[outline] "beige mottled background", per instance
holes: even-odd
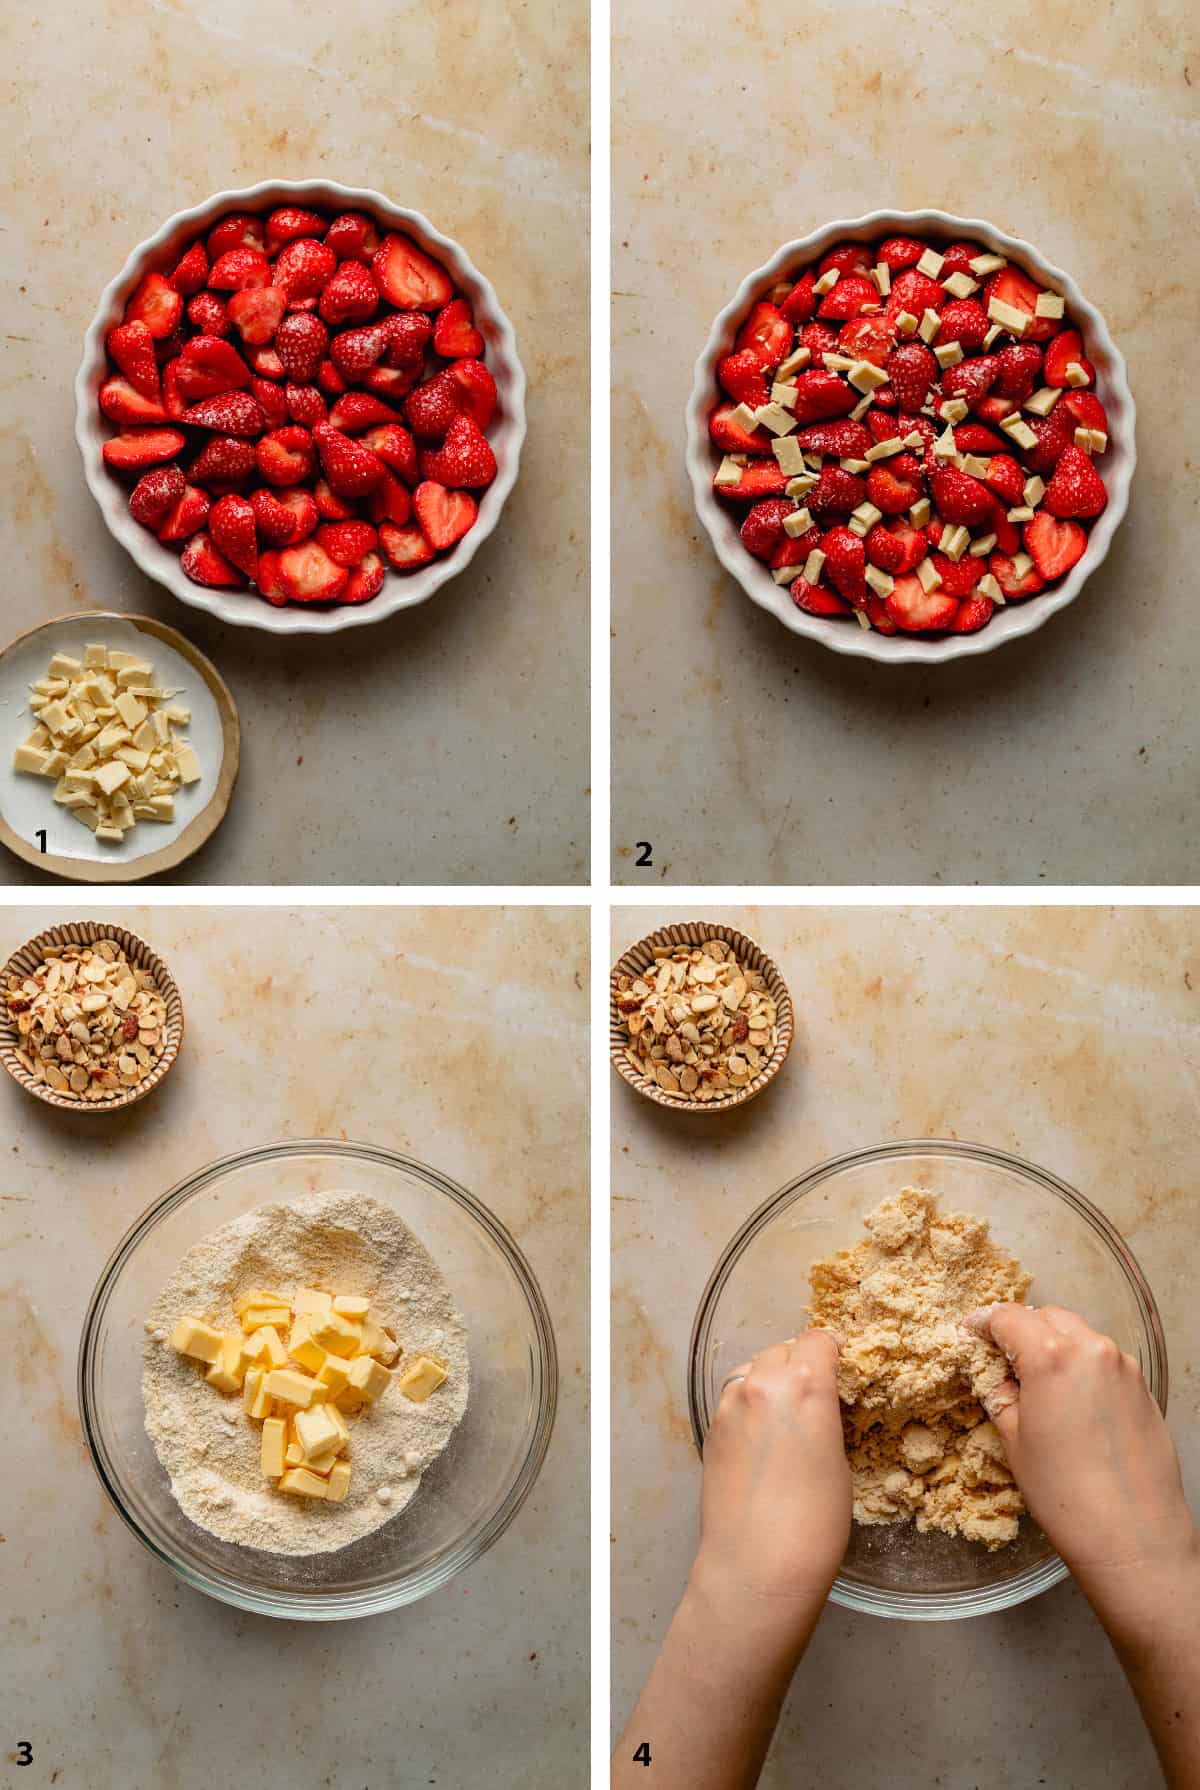
[[[584,909],[100,909],[0,911],[0,959],[45,925],[69,918],[111,918],[149,939],[172,969],[184,1000],[188,1031],[179,1061],[161,1087],[125,1114],[84,1120],[38,1105],[0,1072],[0,1360],[21,1362],[18,1397],[3,1399],[11,1451],[0,1519],[0,1782],[6,1790],[209,1790],[228,1783],[263,1790],[388,1790],[435,1784],[450,1790],[579,1790],[587,1781],[588,1678],[587,1197],[587,916]],[[540,1477],[510,1529],[482,1559],[428,1599],[386,1616],[336,1624],[288,1623],[241,1613],[188,1588],[138,1544],[109,1505],[80,1440],[74,1370],[82,1312],[110,1252],[136,1216],[180,1178],[222,1155],[274,1139],[317,1135],[356,1138],[417,1155],[477,1192],[513,1233],[539,1279],[555,1325],[561,1382],[557,1424]],[[34,1745],[34,1769],[12,1763],[20,1738]]]
[[[925,0],[901,10],[868,0],[813,0],[801,10],[706,0],[614,0],[614,743],[613,837],[617,880],[689,883],[1191,883],[1197,876],[1196,683],[1200,636],[1192,553],[1197,511],[1198,415],[1181,380],[1180,348],[1195,334],[1200,60],[1195,9],[1182,0],[1122,7],[1065,0],[1035,10],[1011,0],[975,7]],[[890,205],[980,216],[1037,244],[1098,303],[1127,359],[1138,412],[1138,464],[1130,510],[1104,567],[1070,608],[1029,639],[957,665],[898,668],[842,657],[787,632],[722,571],[696,518],[683,464],[683,412],[696,360],[715,317],[747,272],[822,223]],[[652,840],[655,868],[636,871],[631,847]]]
[[[239,700],[244,727],[242,779],[224,826],[175,880],[208,884],[573,884],[587,879],[588,247],[588,29],[586,0],[340,0],[330,7],[266,0],[64,0],[63,5],[9,8],[0,81],[0,140],[5,168],[0,265],[5,394],[0,406],[0,537],[4,542],[5,641],[31,624],[80,607],[148,611],[178,627],[214,658]],[[422,212],[467,249],[511,316],[529,381],[529,432],[519,481],[498,528],[467,572],[418,609],[335,637],[291,640],[216,623],[143,576],[108,534],[84,481],[73,433],[73,377],[101,289],[167,216],[224,188],[313,175],[374,188]],[[0,882],[36,882],[38,873],[0,853]]]
[[[755,1102],[724,1117],[689,1121],[613,1084],[614,1724],[624,1722],[682,1588],[695,1542],[699,1471],[686,1413],[686,1355],[694,1309],[719,1253],[748,1214],[793,1176],[839,1152],[890,1139],[936,1136],[991,1143],[1046,1165],[1096,1202],[1130,1243],[1160,1306],[1170,1365],[1169,1418],[1195,1508],[1200,1508],[1200,1320],[1195,1297],[1197,1085],[1200,1080],[1200,923],[1194,909],[756,909],[695,913],[641,909],[614,915],[613,959],[646,931],[685,918],[719,918],[744,929],[779,963],[796,1003],[797,1036],[785,1070]],[[1082,1597],[1069,1582],[1003,1615],[947,1624],[894,1624],[829,1606],[794,1683],[763,1789],[1002,1790],[1145,1790],[1159,1780],[1132,1698]]]

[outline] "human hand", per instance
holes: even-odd
[[[782,1613],[792,1608],[806,1625],[812,1622],[828,1594],[850,1537],[851,1479],[845,1454],[836,1383],[837,1346],[829,1332],[813,1329],[795,1340],[768,1348],[732,1374],[726,1382],[705,1442],[701,1505],[701,1541],[692,1580]]]

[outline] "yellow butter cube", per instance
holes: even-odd
[[[299,1467],[305,1464],[304,1452],[300,1444],[294,1440],[287,1444],[285,1455],[285,1462],[288,1467]]]
[[[368,1315],[362,1323],[359,1352],[368,1355],[378,1355],[386,1351],[390,1345],[390,1340],[383,1328],[372,1316]]]
[[[308,1288],[299,1290],[293,1298],[292,1307],[296,1316],[329,1313],[332,1303],[332,1294],[320,1290]]]
[[[276,1308],[290,1304],[285,1295],[270,1289],[251,1288],[236,1300],[234,1309],[240,1318],[246,1311],[256,1308]]]
[[[261,1445],[261,1463],[263,1472],[267,1477],[277,1478],[283,1473],[286,1438],[286,1423],[280,1418],[269,1418],[263,1423]]]
[[[362,1327],[332,1310],[328,1313],[310,1316],[307,1321],[313,1338],[326,1352],[344,1358],[352,1357],[359,1347]]]
[[[291,1406],[306,1409],[311,1404],[313,1392],[318,1388],[315,1380],[297,1370],[285,1367],[271,1370],[265,1377],[264,1386],[267,1395]]]
[[[183,1317],[178,1320],[170,1338],[171,1346],[181,1353],[210,1365],[219,1359],[223,1351],[224,1341],[223,1333],[201,1320],[191,1317]]]
[[[419,1354],[399,1376],[400,1391],[413,1402],[424,1402],[447,1378],[448,1369],[434,1358]]]
[[[325,1388],[329,1397],[335,1397],[346,1389],[349,1381],[349,1368],[335,1357],[327,1356],[317,1375],[318,1382]]]
[[[335,1453],[342,1444],[344,1425],[342,1430],[334,1423],[328,1405],[319,1405],[315,1408],[298,1411],[294,1421],[295,1435],[304,1452],[306,1462],[311,1463],[325,1455]]]
[[[291,1315],[289,1306],[282,1305],[275,1307],[251,1307],[241,1314],[241,1324],[244,1332],[249,1333],[267,1326],[283,1329],[288,1325]]]
[[[326,1358],[326,1352],[314,1341],[307,1318],[298,1316],[294,1320],[287,1346],[289,1355],[313,1375],[318,1373]]]
[[[284,1472],[279,1482],[279,1490],[292,1494],[324,1499],[327,1495],[327,1482],[317,1474],[304,1467],[298,1467]]]
[[[246,1368],[255,1365],[262,1365],[267,1358],[268,1351],[267,1330],[259,1330],[241,1338],[241,1357]]]
[[[328,1502],[339,1502],[344,1500],[349,1488],[351,1477],[351,1467],[349,1462],[341,1460],[335,1462],[328,1478],[326,1496]]]
[[[338,1432],[337,1452],[349,1446],[350,1440],[350,1431],[340,1410],[335,1404],[329,1403],[325,1407],[328,1416]]]
[[[364,1297],[343,1295],[334,1297],[332,1304],[332,1311],[356,1323],[361,1323],[367,1316],[370,1302]]]
[[[277,1329],[272,1324],[264,1327],[257,1333],[263,1337],[263,1353],[260,1359],[270,1368],[281,1368],[287,1365],[287,1351]]]
[[[243,1402],[245,1411],[256,1421],[263,1420],[271,1415],[271,1399],[266,1390],[265,1386],[268,1370],[260,1367],[251,1367],[246,1374],[243,1387]]]
[[[221,1393],[233,1394],[242,1388],[246,1370],[242,1360],[242,1348],[243,1338],[238,1333],[224,1333],[222,1353],[209,1367],[205,1379]]]
[[[380,1397],[387,1387],[391,1377],[386,1368],[370,1357],[362,1356],[351,1362],[349,1374],[349,1390],[357,1393],[365,1399],[374,1400]],[[435,1381],[429,1387],[427,1392],[408,1395],[423,1398],[441,1381]],[[401,1384],[403,1390],[404,1383],[403,1378]]]

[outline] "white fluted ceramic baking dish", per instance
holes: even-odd
[[[105,289],[84,340],[83,356],[76,378],[76,437],[83,457],[85,477],[108,528],[141,569],[188,605],[208,611],[223,621],[282,634],[330,634],[345,628],[369,625],[422,602],[467,567],[497,523],[516,478],[525,431],[525,375],[517,353],[515,333],[490,281],[478,271],[462,247],[436,229],[420,212],[398,206],[378,192],[324,180],[263,182],[251,187],[217,193],[195,207],[175,214],[153,235],[134,249],[123,269]],[[104,465],[101,448],[113,430],[98,408],[98,392],[108,372],[104,342],[140,279],[148,272],[171,273],[186,246],[231,210],[265,214],[288,203],[336,213],[352,209],[367,213],[382,229],[403,232],[443,265],[472,306],[475,321],[487,344],[486,362],[498,388],[497,413],[487,432],[498,464],[497,477],[479,498],[478,517],[470,532],[447,554],[414,572],[401,575],[389,568],[380,595],[365,604],[321,608],[303,605],[274,606],[254,593],[212,589],[194,583],[183,573],[179,557],[134,520],[128,509],[128,490]]]
[[[754,601],[794,632],[838,652],[886,663],[934,663],[981,654],[1034,631],[1073,601],[1102,562],[1127,507],[1135,463],[1135,409],[1123,359],[1099,310],[1087,300],[1070,275],[1052,264],[1029,243],[1009,235],[982,219],[958,217],[932,209],[912,212],[878,210],[855,219],[834,221],[804,238],[785,244],[767,263],[748,275],[716,319],[699,359],[686,412],[686,459],[698,513],[720,562]],[[1107,508],[1091,527],[1085,553],[1061,582],[1035,597],[1001,607],[979,632],[932,639],[903,634],[889,636],[845,622],[811,616],[794,605],[787,589],[773,582],[768,568],[746,552],[738,537],[743,507],[723,504],[714,494],[711,481],[721,458],[709,435],[708,420],[719,393],[715,366],[728,351],[752,304],[781,281],[799,273],[841,241],[871,241],[894,233],[928,237],[936,243],[967,239],[1003,256],[1064,296],[1072,323],[1080,330],[1086,355],[1096,367],[1096,388],[1109,418],[1109,444],[1101,469],[1108,495]]]

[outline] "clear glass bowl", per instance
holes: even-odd
[[[693,1327],[689,1359],[689,1405],[696,1445],[701,1449],[724,1379],[742,1360],[804,1327],[811,1265],[862,1236],[862,1218],[882,1200],[911,1185],[930,1190],[951,1209],[986,1217],[999,1244],[1015,1255],[1034,1278],[1030,1302],[1074,1308],[1137,1360],[1161,1409],[1166,1408],[1168,1374],[1164,1338],[1154,1298],[1130,1250],[1100,1211],[1057,1176],[999,1150],[957,1142],[915,1141],[881,1145],[832,1159],[787,1184],[748,1218],[724,1250],[704,1290]],[[961,1538],[918,1533],[914,1525],[855,1526],[831,1597],[847,1608],[888,1617],[932,1621],[995,1612],[1031,1598],[1063,1579],[1068,1571],[1032,1518],[1026,1516],[1015,1544],[992,1553]]]
[[[156,1201],[125,1236],[100,1277],[85,1317],[77,1372],[83,1434],[104,1488],[135,1535],[186,1582],[221,1600],[271,1616],[310,1620],[344,1619],[386,1611],[424,1597],[482,1554],[510,1523],[537,1478],[550,1438],[557,1401],[557,1360],[550,1318],[537,1282],[518,1247],[498,1220],[469,1192],[425,1165],[384,1149],[335,1141],[299,1141],[269,1145],[222,1159],[186,1179]],[[261,1204],[289,1195],[343,1189],[363,1193],[392,1207],[426,1246],[443,1272],[467,1327],[472,1368],[469,1406],[447,1449],[424,1476],[412,1503],[395,1520],[340,1551],[304,1557],[279,1556],[225,1542],[192,1523],[181,1511],[143,1424],[142,1365],[145,1314],[186,1251],[212,1231]]]

